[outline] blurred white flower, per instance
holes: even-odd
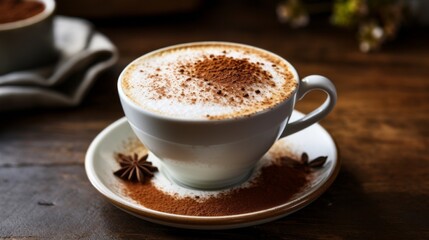
[[[306,26],[309,22],[309,16],[307,12],[303,6],[300,0],[287,0],[278,4],[276,11],[277,13],[278,18],[281,23],[289,23],[291,27],[297,28]]]
[[[382,44],[385,40],[386,39],[384,30],[383,29],[378,23],[372,22],[365,22],[360,25],[359,30],[359,47],[362,52],[368,52],[379,49]]]

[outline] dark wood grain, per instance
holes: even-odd
[[[127,239],[134,238],[157,239],[194,238],[217,239],[221,238],[240,239],[429,239],[429,228],[427,222],[429,215],[429,47],[429,31],[425,28],[409,28],[402,31],[400,37],[378,53],[364,54],[358,51],[353,32],[331,28],[323,16],[305,29],[292,30],[276,21],[273,3],[230,1],[209,4],[198,13],[167,18],[97,20],[94,25],[118,46],[121,56],[115,67],[101,75],[81,106],[74,108],[0,113],[0,238],[27,239],[89,239]],[[210,232],[181,230],[148,223],[118,210],[99,195],[86,178],[83,166],[85,152],[91,141],[103,128],[123,115],[116,91],[116,79],[123,67],[133,59],[151,50],[178,43],[201,40],[221,40],[247,43],[272,51],[288,59],[298,70],[301,76],[317,73],[330,77],[338,89],[339,100],[335,110],[321,123],[333,136],[338,146],[343,165],[339,175],[332,187],[319,199],[304,209],[277,221],[243,229]],[[296,107],[306,113],[318,105],[324,99],[321,94],[311,93]]]

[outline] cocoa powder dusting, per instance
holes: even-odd
[[[271,86],[276,85],[272,79],[274,77],[268,72],[261,68],[260,64],[251,62],[247,58],[240,59],[229,57],[222,55],[213,55],[213,54],[201,60],[197,60],[194,64],[188,64],[182,67],[191,70],[189,75],[202,80],[210,89],[214,94],[215,99],[218,103],[222,99],[221,92],[225,96],[231,95],[235,97],[229,99],[229,103],[233,104],[242,102],[241,99],[250,97],[248,93],[243,93],[249,86],[270,84]],[[184,72],[179,70],[180,74]]]
[[[297,86],[294,76],[287,65],[282,60],[263,52],[255,51],[245,51],[248,48],[225,45],[202,44],[194,46],[175,49],[157,54],[149,55],[127,68],[123,77],[122,86],[126,95],[140,106],[172,117],[177,115],[176,107],[189,109],[178,117],[188,118],[188,113],[199,118],[206,118],[205,115],[210,115],[209,120],[218,120],[251,116],[253,114],[274,107],[292,95]],[[201,110],[202,107],[207,107],[207,111]],[[178,57],[169,58],[170,55]],[[270,66],[274,64],[276,68]]]
[[[42,12],[45,7],[43,3],[36,1],[11,0],[0,0],[0,24],[18,21],[34,16]]]
[[[282,161],[277,161],[277,163],[262,168],[259,176],[252,180],[252,185],[247,188],[240,188],[222,193],[218,195],[201,200],[198,196],[194,198],[189,197],[179,198],[164,192],[158,189],[151,183],[143,184],[139,184],[128,182],[124,183],[125,194],[147,208],[164,212],[183,215],[200,216],[221,216],[246,213],[265,209],[285,203],[293,197],[297,193],[306,187],[311,180],[311,172],[300,169],[296,169],[287,164],[281,164],[285,158],[283,157]]]

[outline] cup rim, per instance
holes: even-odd
[[[266,114],[266,113],[274,110],[280,108],[294,98],[299,88],[300,83],[299,76],[296,70],[289,61],[278,55],[267,50],[257,47],[246,44],[240,43],[220,41],[199,41],[197,42],[193,42],[177,44],[151,51],[137,58],[127,65],[122,71],[118,78],[117,84],[118,92],[120,99],[126,102],[126,104],[135,110],[141,113],[149,116],[156,119],[167,121],[179,122],[184,123],[188,122],[193,123],[208,123],[213,122],[220,123],[233,122],[247,119]],[[147,110],[140,106],[129,98],[125,93],[122,88],[122,80],[123,76],[128,68],[136,62],[143,58],[153,54],[171,49],[189,46],[198,45],[204,45],[207,44],[219,44],[233,46],[239,46],[248,48],[252,48],[257,50],[274,56],[281,60],[286,64],[293,75],[295,80],[297,84],[295,89],[291,92],[289,97],[271,107],[262,110],[248,115],[242,115],[235,117],[226,118],[218,119],[193,119],[179,118],[150,111]]]
[[[31,17],[16,21],[12,22],[4,23],[0,23],[0,31],[4,31],[17,29],[21,28],[40,22],[45,19],[52,15],[56,7],[56,4],[54,0],[28,0],[26,1],[41,2],[45,6],[44,10],[42,12]]]

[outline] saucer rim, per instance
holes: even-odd
[[[92,142],[89,147],[85,159],[85,168],[86,174],[91,183],[100,194],[114,205],[124,211],[138,217],[151,222],[176,227],[198,229],[221,229],[234,228],[254,225],[272,221],[290,214],[303,208],[321,196],[332,184],[337,176],[341,166],[341,162],[338,156],[338,150],[337,145],[328,131],[318,124],[321,130],[325,132],[330,138],[335,148],[331,167],[332,171],[319,186],[311,190],[305,195],[301,197],[274,207],[247,213],[221,216],[193,216],[167,213],[151,209],[140,205],[140,208],[136,208],[131,205],[129,201],[116,194],[98,178],[95,169],[94,164],[95,155],[99,146],[101,141],[113,130],[127,123],[126,117],[122,117],[111,124],[100,132]],[[304,115],[295,110],[293,114]]]

